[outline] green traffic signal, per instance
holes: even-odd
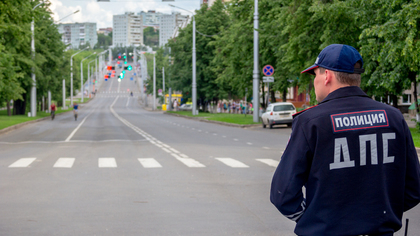
[[[124,64],[127,64],[127,61],[125,61]]]
[[[132,70],[132,66],[130,65],[126,68],[130,71]]]
[[[124,75],[126,73],[124,69],[122,72]]]
[[[124,59],[126,59],[126,56],[124,54]]]

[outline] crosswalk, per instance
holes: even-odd
[[[251,163],[246,164],[242,161],[237,160],[233,158],[225,157],[217,157],[213,159],[217,161],[217,162],[229,167],[234,168],[250,168],[250,165],[261,163],[271,167],[277,167],[279,161],[271,159],[256,159]],[[39,158],[35,157],[24,157],[26,158],[21,158],[9,165],[8,168],[27,168],[31,166]],[[72,168],[77,160],[76,158],[72,157],[59,157],[52,167],[55,168]],[[175,157],[179,161],[186,166],[190,168],[203,168],[207,166],[191,158],[186,158],[172,153],[171,155]],[[99,157],[98,160],[98,168],[118,168],[117,159],[113,157]],[[161,168],[165,167],[154,158],[148,157],[150,158],[137,158],[138,161],[143,168]]]

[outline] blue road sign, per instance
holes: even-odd
[[[105,79],[105,81],[108,81],[108,79]]]
[[[110,77],[112,73],[108,73],[108,74]]]
[[[133,80],[133,77],[131,77],[130,80]]]
[[[272,76],[274,74],[274,70],[273,66],[269,65],[267,65],[263,67],[263,74],[266,76]]]
[[[136,73],[132,74],[135,76],[136,76]]]

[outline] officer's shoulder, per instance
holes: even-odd
[[[297,118],[296,117],[301,115],[304,114],[310,113],[310,111],[313,111],[315,107],[319,106],[317,105],[313,105],[315,106],[312,106],[303,110],[300,111],[294,114],[293,113],[293,118]]]

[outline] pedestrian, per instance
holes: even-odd
[[[324,236],[349,235],[392,235],[402,227],[401,219],[404,212],[416,206],[420,200],[420,171],[419,162],[410,131],[400,111],[388,105],[374,101],[359,88],[363,64],[362,57],[356,49],[348,45],[334,44],[323,48],[314,65],[301,72],[315,75],[314,86],[318,105],[295,114],[293,120],[293,129],[288,143],[273,177],[270,197],[271,201],[282,214],[297,223],[294,232],[298,235],[320,235]],[[305,196],[301,190],[305,186]]]
[[[226,102],[223,102],[223,108],[225,114],[227,110],[227,107]]]
[[[228,102],[228,112],[230,115],[231,111],[231,104],[232,103]]]
[[[232,103],[232,113],[235,113],[236,109],[236,105],[234,100]]]
[[[221,113],[221,102],[219,101],[217,105],[217,113]]]
[[[50,107],[51,113],[51,117],[53,121],[55,117],[56,107],[55,103],[53,102],[51,105],[51,109]]]

